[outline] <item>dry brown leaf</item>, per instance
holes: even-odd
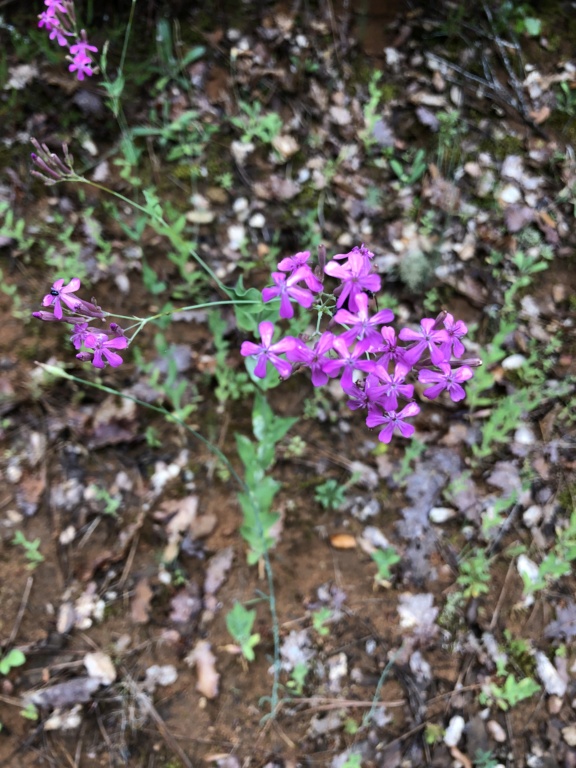
[[[356,548],[357,544],[355,537],[353,535],[344,533],[338,533],[330,536],[330,542],[333,547],[337,549],[352,549]]]
[[[131,606],[131,618],[134,623],[139,624],[146,624],[149,620],[150,603],[153,595],[152,589],[150,587],[148,579],[144,577],[138,581],[135,588]]]
[[[218,695],[218,686],[220,676],[215,667],[216,658],[211,651],[211,647],[209,641],[202,640],[197,643],[195,647],[185,658],[186,663],[196,667],[198,678],[196,689],[207,698],[212,699]]]

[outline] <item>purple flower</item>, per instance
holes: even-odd
[[[84,80],[85,76],[89,76],[93,75],[93,71],[91,67],[91,59],[82,54],[78,54],[73,58],[72,63],[68,68],[70,72],[76,71],[78,80],[80,81]]]
[[[404,437],[409,437],[413,434],[415,430],[414,426],[406,422],[405,419],[416,415],[421,411],[419,407],[416,403],[412,402],[406,405],[399,413],[392,411],[382,414],[374,412],[369,413],[366,422],[367,426],[371,428],[385,424],[385,426],[379,433],[378,438],[381,442],[388,443],[390,442],[395,431],[399,432]]]
[[[68,285],[64,287],[64,279],[57,280],[53,285],[50,293],[44,296],[42,304],[44,307],[53,306],[55,317],[59,320],[63,318],[62,301],[70,310],[75,310],[80,300],[74,293],[80,288],[81,282],[79,278],[72,278]]]
[[[307,289],[297,286],[297,283],[304,279],[306,272],[306,267],[299,267],[291,275],[287,276],[281,272],[276,272],[272,273],[272,279],[276,286],[263,289],[262,296],[264,302],[268,302],[279,296],[280,298],[280,307],[279,316],[284,319],[288,319],[293,317],[294,311],[290,301],[292,299],[302,306],[307,309],[311,306],[314,300],[313,294]]]
[[[430,399],[436,398],[442,391],[447,390],[452,400],[456,402],[465,398],[465,391],[461,383],[473,377],[473,371],[467,366],[463,366],[457,369],[452,369],[449,363],[440,363],[438,367],[442,370],[439,372],[427,369],[422,369],[419,373],[419,382],[426,384],[433,384],[433,386],[423,391],[424,395]]]
[[[65,14],[67,14],[67,9],[61,0],[45,0],[45,4],[47,7],[47,12],[49,15],[53,15],[58,12]]]
[[[294,256],[285,258],[280,261],[278,265],[278,271],[294,273],[298,269],[302,269],[300,279],[304,281],[308,288],[315,293],[319,293],[323,287],[321,282],[314,274],[307,262],[310,257],[310,251],[297,252]]]
[[[242,343],[240,352],[242,356],[256,357],[257,363],[254,371],[254,375],[260,378],[265,378],[266,374],[266,369],[268,361],[275,367],[282,378],[286,378],[291,374],[292,368],[290,362],[279,357],[278,354],[294,349],[298,342],[292,337],[287,337],[274,344],[271,344],[274,332],[274,327],[272,323],[267,320],[259,324],[259,328],[262,344],[258,345],[248,341]]]
[[[383,327],[381,330],[381,335],[383,339],[378,348],[373,350],[378,352],[380,356],[378,360],[378,364],[386,368],[390,362],[395,363],[404,361],[406,349],[399,347],[395,331],[389,327]]]
[[[455,322],[453,315],[447,313],[443,323],[450,340],[441,345],[441,349],[446,360],[449,360],[452,354],[458,359],[465,353],[465,348],[460,339],[466,335],[468,331],[467,326],[460,320]]]
[[[337,376],[341,369],[343,369],[341,384],[342,388],[346,391],[353,383],[353,378],[355,370],[368,371],[373,367],[373,361],[358,359],[364,353],[359,349],[357,344],[354,350],[349,350],[345,341],[341,336],[335,338],[333,342],[333,348],[339,357],[335,359],[327,359],[322,367],[325,373],[332,378]]]
[[[49,39],[56,39],[60,46],[67,46],[68,44],[66,37],[60,28],[60,20],[49,12],[43,12],[38,16],[39,20],[38,27],[45,27],[49,33]]]
[[[386,411],[392,411],[397,409],[398,405],[398,396],[408,400],[413,396],[414,385],[404,383],[409,367],[399,362],[395,367],[393,374],[390,374],[384,367],[377,365],[374,369],[374,374],[382,383],[381,406]]]
[[[98,48],[89,44],[87,40],[78,40],[75,44],[70,47],[70,53],[75,56],[81,56],[87,59],[91,59],[87,51],[93,52],[97,52]]]
[[[331,332],[324,332],[317,341],[313,349],[310,348],[300,340],[296,340],[296,345],[287,351],[286,355],[289,360],[293,362],[298,362],[311,369],[311,379],[314,386],[322,386],[328,382],[328,375],[324,372],[323,366],[327,359],[326,354],[333,348],[334,336]]]
[[[371,266],[369,260],[359,249],[351,251],[345,264],[340,264],[333,260],[325,266],[325,273],[342,281],[336,307],[340,308],[348,298],[348,308],[353,312],[358,311],[357,296],[364,292],[377,292],[381,286],[380,276],[370,272]]]
[[[353,327],[341,334],[348,345],[354,340],[358,340],[358,346],[362,351],[367,352],[373,348],[381,346],[381,337],[376,327],[394,320],[394,314],[388,309],[381,310],[371,317],[368,312],[368,296],[364,293],[359,293],[356,297],[356,304],[358,308],[357,315],[344,308],[337,311],[333,318],[335,322]]]
[[[278,263],[278,270],[285,272],[293,272],[299,267],[307,264],[310,257],[310,251],[305,251],[303,252],[299,252],[290,257],[286,257]]]
[[[446,358],[440,346],[446,344],[450,339],[448,333],[445,329],[439,330],[434,328],[435,324],[435,320],[430,318],[425,318],[421,320],[419,332],[408,328],[405,328],[400,331],[399,338],[405,341],[413,341],[417,342],[416,344],[405,351],[405,361],[413,366],[420,358],[424,352],[428,349],[433,364],[437,365],[440,363],[445,362]]]
[[[125,337],[119,337],[109,338],[105,332],[96,334],[94,333],[88,333],[83,340],[84,346],[91,350],[93,355],[92,364],[98,368],[104,368],[107,361],[112,367],[116,367],[122,364],[123,360],[120,355],[113,351],[115,349],[119,350],[124,349],[128,346],[128,339]],[[80,359],[85,359],[85,353],[80,353],[76,356]]]
[[[73,330],[73,335],[69,338],[76,350],[80,350],[86,338],[89,334],[88,326],[88,322],[75,323]]]

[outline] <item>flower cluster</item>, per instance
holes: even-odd
[[[39,14],[39,27],[44,27],[49,34],[49,38],[56,41],[60,46],[69,48],[69,72],[75,72],[78,80],[82,81],[87,76],[91,76],[94,72],[91,54],[98,51],[97,47],[89,44],[84,29],[78,33],[73,0],[45,0],[46,10]]]
[[[42,310],[31,314],[35,317],[46,322],[64,322],[73,326],[70,341],[78,352],[76,357],[83,361],[91,361],[96,368],[103,368],[108,364],[113,367],[121,365],[123,360],[117,351],[128,348],[129,342],[124,331],[118,324],[113,322],[109,324],[109,329],[94,327],[89,324],[93,321],[106,319],[107,314],[93,302],[89,302],[75,295],[81,285],[79,278],[72,278],[66,286],[62,278],[55,281],[50,291],[43,299],[42,305],[53,311]]]
[[[388,308],[370,313],[371,296],[380,290],[381,280],[372,268],[373,254],[362,245],[345,254],[339,254],[326,264],[324,251],[320,252],[317,275],[309,265],[310,252],[302,252],[281,261],[272,276],[274,285],[262,291],[264,303],[280,297],[280,318],[292,318],[294,311],[292,301],[310,310],[315,301],[318,308],[325,311],[331,299],[335,311],[326,331],[317,335],[312,345],[310,339],[287,336],[273,343],[274,324],[266,320],[259,325],[261,344],[245,341],[241,347],[241,355],[255,359],[254,375],[263,379],[266,375],[267,364],[271,363],[284,379],[300,368],[310,368],[313,386],[321,386],[338,376],[352,410],[366,410],[366,422],[369,427],[380,427],[379,440],[388,444],[396,431],[406,438],[414,434],[414,426],[407,420],[419,413],[421,407],[413,400],[414,386],[406,380],[411,376],[427,386],[423,394],[431,400],[445,391],[455,403],[466,397],[462,384],[473,376],[473,367],[482,364],[478,359],[461,360],[465,348],[461,340],[467,332],[467,326],[444,310],[436,319],[423,318],[417,329],[402,328],[398,334],[390,325],[395,316]],[[340,281],[332,296],[323,292],[322,272]]]

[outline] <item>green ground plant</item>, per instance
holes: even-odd
[[[32,541],[27,540],[23,533],[20,530],[16,531],[12,540],[13,545],[22,547],[24,551],[25,557],[28,562],[27,568],[33,570],[44,561],[44,557],[39,550],[41,542],[40,538],[37,538]]]
[[[298,419],[279,417],[274,413],[263,395],[259,393],[255,396],[252,417],[254,442],[244,435],[236,434],[236,443],[239,456],[244,468],[244,475],[247,491],[238,495],[243,514],[243,521],[239,531],[249,547],[247,556],[248,564],[256,564],[274,545],[276,540],[272,532],[280,516],[272,511],[273,500],[282,485],[268,474],[275,462],[277,445]]]
[[[228,631],[239,647],[243,658],[248,662],[255,661],[254,647],[260,643],[260,634],[253,632],[254,623],[256,619],[256,609],[251,610],[247,609],[240,603],[236,602],[233,608],[226,614],[226,624]]]

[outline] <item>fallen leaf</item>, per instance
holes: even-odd
[[[188,665],[196,667],[198,678],[196,689],[205,697],[211,699],[215,698],[218,694],[218,686],[220,676],[215,667],[216,658],[211,651],[211,646],[209,642],[205,640],[200,640],[195,647],[184,659]]]
[[[166,686],[170,685],[176,681],[178,676],[176,668],[172,665],[152,665],[146,669],[146,674],[145,679],[142,685],[143,689],[149,693],[153,693],[157,686]]]
[[[134,623],[139,624],[146,624],[149,620],[150,603],[153,595],[152,589],[150,587],[148,579],[144,577],[137,582],[131,604],[131,618]]]
[[[89,677],[99,681],[102,685],[111,685],[116,679],[117,673],[111,658],[105,653],[97,651],[86,654],[83,660],[84,665],[88,673]]]
[[[93,695],[101,685],[101,681],[95,678],[87,677],[78,677],[42,690],[36,691],[26,697],[30,701],[37,706],[51,708],[61,708],[90,701]]]
[[[341,533],[330,535],[330,542],[333,547],[337,549],[352,549],[356,548],[357,544],[356,539],[353,535],[349,534]]]
[[[227,547],[219,552],[210,559],[206,572],[204,586],[204,590],[207,595],[214,595],[222,585],[232,564],[234,553],[232,547]]]

